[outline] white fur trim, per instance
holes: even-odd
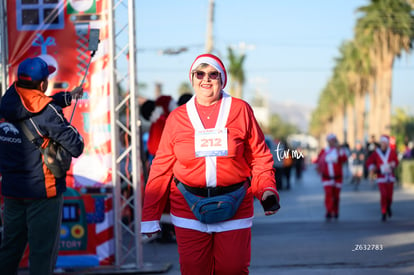
[[[253,220],[253,216],[248,218],[232,220],[230,220],[213,224],[204,224],[197,220],[179,217],[175,216],[171,214],[172,222],[175,226],[195,230],[202,232],[208,233],[217,232],[221,232],[240,229],[249,228],[252,226]]]
[[[382,142],[389,143],[389,139],[385,136],[381,136],[380,138],[380,142]]]
[[[145,222],[141,222],[141,233],[153,233],[161,230],[161,228],[159,224],[159,221],[147,221]]]
[[[387,148],[387,152],[386,150],[385,154],[378,148],[376,148],[376,151],[381,160],[383,164],[388,164],[389,156],[391,151],[390,148]]]
[[[335,184],[336,184],[334,180],[326,180],[322,182],[323,184],[323,186],[335,186]]]
[[[391,176],[387,177],[389,178],[385,177],[387,178],[378,178],[376,179],[376,183],[381,184],[395,183],[396,181],[395,177]]]
[[[199,65],[204,63],[212,66],[217,70],[220,72],[222,88],[223,88],[226,82],[226,75],[223,68],[218,61],[210,57],[205,56],[197,59],[193,64],[190,71],[193,72],[193,70],[199,66]]]
[[[214,129],[223,129],[226,125],[230,110],[232,100],[231,96],[226,93],[222,90],[222,101],[220,107],[218,118]],[[216,157],[205,157],[206,169],[206,175],[205,173],[206,181],[206,186],[213,187],[217,186],[217,180],[216,173],[217,169],[216,164]],[[195,100],[195,95],[187,102],[186,106],[189,117],[193,127],[196,130],[205,130],[200,118],[196,109]]]
[[[217,185],[217,166],[216,168],[217,162],[217,158],[214,156],[209,156],[205,157],[206,172],[205,177],[206,175],[206,186],[209,187],[216,187]]]

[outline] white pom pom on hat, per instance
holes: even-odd
[[[196,68],[201,64],[207,64],[212,66],[217,70],[220,72],[222,87],[221,86],[222,90],[226,85],[227,81],[227,75],[226,70],[223,63],[222,62],[218,57],[212,54],[204,54],[197,56],[190,68],[189,76],[191,84],[192,82],[192,74],[195,68]]]

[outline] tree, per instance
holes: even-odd
[[[405,0],[371,0],[371,4],[359,8],[358,11],[364,15],[357,20],[356,31],[356,36],[358,41],[364,41],[364,47],[369,50],[369,54],[372,64],[375,68],[375,80],[376,94],[378,101],[378,107],[383,115],[375,122],[382,126],[378,130],[382,133],[389,134],[391,129],[391,110],[392,88],[392,70],[395,58],[400,56],[403,51],[410,52],[412,48],[412,41],[414,38],[414,18],[410,4]]]
[[[272,114],[270,120],[269,132],[271,136],[277,139],[287,139],[287,137],[291,134],[299,133],[300,132],[296,126],[283,120],[278,114]]]
[[[348,65],[349,58],[346,54],[346,45],[340,48],[341,56],[336,59],[333,76],[329,80],[322,92],[318,103],[318,107],[315,112],[316,115],[312,116],[311,127],[311,131],[315,133],[315,127],[320,127],[317,131],[320,138],[329,133],[334,133],[342,140],[346,141],[347,137],[345,131],[345,125],[344,125],[347,112],[347,105],[352,103],[353,95],[350,90],[350,83],[347,77],[347,74],[350,66]],[[320,128],[322,124],[322,130]]]
[[[348,93],[347,99],[345,104],[348,105],[347,110],[347,120],[349,133],[347,133],[348,141],[352,147],[354,146],[356,140],[362,141],[364,139],[365,125],[365,115],[366,111],[365,104],[365,100],[368,89],[369,91],[372,75],[372,70],[370,60],[363,48],[360,48],[357,41],[352,40],[343,43],[340,49],[341,56],[340,63],[341,74],[346,84],[347,93]]]
[[[230,89],[230,94],[234,96],[235,97],[242,98],[243,94],[243,86],[245,82],[245,75],[244,71],[243,64],[245,60],[245,54],[242,54],[238,56],[236,55],[231,47],[229,47],[228,50],[229,67],[228,72],[232,82]]]
[[[334,115],[335,109],[331,107],[332,102],[335,100],[332,96],[332,94],[328,87],[328,83],[322,91],[319,97],[318,102],[316,109],[312,112],[311,116],[310,125],[310,133],[319,139],[319,144],[321,144],[325,136],[329,133],[334,131],[333,127]]]
[[[409,115],[407,111],[401,108],[397,108],[394,113],[391,120],[391,133],[396,139],[397,146],[401,151],[403,147],[404,149],[404,144],[405,140],[412,141],[414,137],[414,116],[410,115]]]
[[[179,87],[178,90],[179,97],[180,96],[184,94],[189,93],[193,94],[191,85],[187,82],[182,82]]]

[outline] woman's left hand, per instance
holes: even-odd
[[[275,196],[276,197],[276,201],[278,201],[277,195],[273,192],[268,190],[264,192],[262,196],[262,201],[266,200],[267,198],[271,196]],[[265,215],[267,216],[275,214],[278,210],[273,210],[275,211],[265,211]]]

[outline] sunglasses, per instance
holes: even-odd
[[[208,73],[208,78],[214,80],[218,80],[220,76],[220,73],[217,71],[212,72]],[[202,71],[195,71],[193,74],[195,75],[197,79],[201,80],[205,78],[206,72]]]

